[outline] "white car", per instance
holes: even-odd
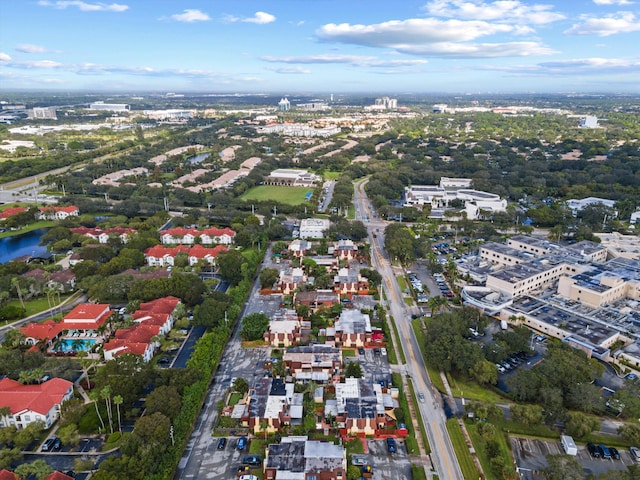
[[[384,357],[385,356],[387,355],[387,351],[385,347],[382,347],[381,349],[381,353]]]

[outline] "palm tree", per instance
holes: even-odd
[[[25,310],[25,307],[19,283],[19,279],[15,277],[11,279],[11,285],[16,289],[22,309]]]
[[[112,416],[111,395],[111,388],[108,384],[100,390],[100,396],[105,400],[110,428],[111,433],[113,433],[113,420]]]
[[[447,301],[445,297],[439,296],[433,296],[435,297],[431,297],[428,301],[428,305],[431,309],[433,314],[436,314],[442,311],[447,304]]]
[[[99,411],[98,404],[98,400],[100,399],[100,395],[97,391],[91,390],[88,394],[89,398],[94,402],[94,404],[96,411],[98,417],[102,426],[100,431],[106,430],[105,429],[105,425],[101,415]]]
[[[122,436],[121,417],[120,410],[120,406],[123,402],[123,397],[120,395],[115,395],[113,398],[113,402],[116,406],[117,410],[118,420],[119,431]]]

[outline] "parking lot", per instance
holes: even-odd
[[[365,456],[373,468],[373,479],[380,480],[394,479],[397,480],[409,480],[412,478],[411,467],[411,462],[408,456],[404,440],[396,440],[397,452],[392,454],[388,452],[387,445],[385,440],[368,440],[369,454]]]
[[[510,440],[517,467],[521,474],[521,478],[529,480],[540,477],[534,476],[534,472],[538,472],[543,470],[547,467],[546,456],[551,455],[565,454],[559,441],[545,441],[519,437],[510,437]],[[635,463],[632,459],[629,450],[620,450],[620,460],[595,458],[590,455],[585,446],[578,445],[578,453],[575,458],[583,468],[586,474],[592,473],[596,475],[612,470],[626,470],[628,466]]]

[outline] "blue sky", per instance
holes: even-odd
[[[0,0],[0,89],[193,92],[264,92],[288,94],[307,92],[386,92],[390,94],[414,93],[595,92],[640,93],[640,0],[556,0],[539,2],[523,0],[262,0]]]

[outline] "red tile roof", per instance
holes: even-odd
[[[58,471],[54,471],[54,472],[44,477],[44,480],[73,480],[73,477],[67,475],[63,473]]]
[[[63,322],[66,326],[66,329],[72,329],[76,328],[85,329],[96,329],[103,325],[112,313],[109,304],[89,304],[82,304],[77,306],[63,318]]]
[[[6,219],[14,215],[27,211],[27,207],[10,207],[0,212],[0,219]]]
[[[175,227],[177,228],[168,229],[162,234],[164,235],[168,234],[174,237],[183,237],[188,234],[190,234],[195,237],[205,234],[211,237],[219,237],[225,234],[235,238],[236,232],[228,227],[224,228],[211,227],[203,230],[202,231],[194,228],[187,228]]]
[[[3,470],[0,470],[0,480],[19,480],[20,478],[18,475],[5,469],[1,469]]]
[[[24,334],[28,338],[33,338],[39,340],[47,340],[55,337],[65,330],[63,323],[57,323],[52,320],[48,320],[41,323],[31,323],[25,326],[19,328],[20,332]]]
[[[173,247],[165,247],[161,245],[157,245],[147,249],[144,253],[146,257],[150,257],[161,258],[165,256],[175,257],[178,253],[185,252],[189,257],[204,258],[210,255],[215,258],[222,252],[228,249],[223,245],[218,245],[213,248],[208,248],[201,245],[195,245],[191,247],[180,245]]]
[[[48,206],[46,207],[41,207],[40,206],[39,211],[44,213],[47,212],[58,212],[62,211],[68,213],[72,213],[79,210],[77,206],[67,206],[63,207],[53,206]]]
[[[168,296],[153,300],[149,302],[141,303],[136,313],[143,311],[149,313],[147,312],[160,313],[172,313],[173,311],[180,302],[179,298],[172,296]]]
[[[0,406],[5,406],[10,408],[13,415],[23,411],[28,410],[36,412],[42,415],[46,415],[54,405],[61,403],[64,397],[73,385],[71,382],[60,378],[54,378],[41,384],[29,385],[24,385],[7,377],[0,380]]]
[[[139,343],[131,342],[125,339],[111,339],[108,343],[104,345],[103,350],[107,352],[120,349],[115,355],[117,356],[125,354],[130,353],[138,355],[143,355],[147,349],[150,343]]]

